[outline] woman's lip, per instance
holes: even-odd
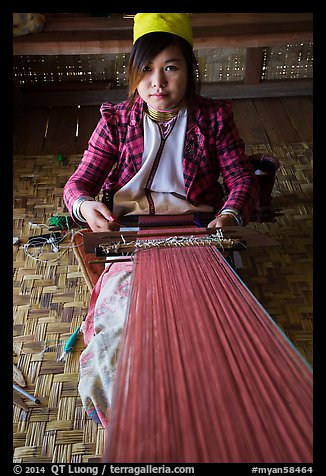
[[[150,96],[155,97],[165,97],[168,95],[166,94],[153,94]]]

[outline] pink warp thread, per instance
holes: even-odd
[[[154,249],[137,252],[134,265],[130,309],[120,350],[116,379],[113,395],[112,418],[108,431],[104,460],[114,463],[181,463],[211,462],[232,463],[312,463],[312,371],[277,326],[216,249],[209,247],[190,247],[186,248]]]

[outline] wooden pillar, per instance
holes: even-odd
[[[259,47],[251,47],[246,49],[246,59],[244,79],[244,84],[259,84],[261,80],[261,76],[263,60],[263,48]]]
[[[14,127],[16,125],[16,121],[23,115],[24,111],[24,105],[20,87],[20,86],[15,79],[13,82],[13,123]]]

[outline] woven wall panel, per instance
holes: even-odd
[[[22,85],[49,83],[57,83],[73,81],[89,82],[104,81],[111,82],[117,86],[127,86],[127,75],[129,56],[128,52],[118,54],[70,55],[57,55],[13,56],[13,74],[18,83]],[[281,47],[265,48],[261,79],[286,79],[313,78],[313,43],[303,44],[286,45]],[[200,78],[203,83],[222,81],[242,81],[244,77],[245,57],[245,48],[209,48],[195,51],[200,71]]]
[[[272,80],[281,79],[294,79],[313,78],[313,43],[308,44],[300,44],[269,48],[264,49],[264,57],[262,71],[262,79]]]

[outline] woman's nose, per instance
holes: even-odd
[[[160,88],[166,86],[167,82],[164,73],[160,71],[153,73],[152,78],[152,86],[155,87]]]

